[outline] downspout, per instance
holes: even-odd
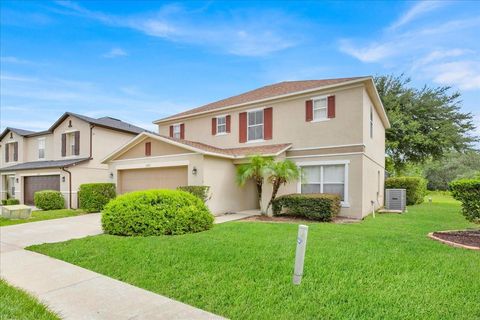
[[[72,201],[72,181],[71,176],[72,178],[71,172],[66,169],[66,167],[61,167],[62,171],[67,172],[69,176],[69,203],[68,208],[71,209],[72,209],[71,205]]]
[[[90,126],[90,139],[89,143],[90,141],[89,158],[90,160],[93,159],[93,129],[95,126],[96,125],[92,124]]]

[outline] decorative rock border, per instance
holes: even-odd
[[[428,237],[432,239],[440,242],[454,247],[467,249],[474,250],[480,250],[480,247],[476,247],[462,244],[446,240],[440,238],[435,236],[434,233],[437,232],[443,232],[448,233],[446,232],[451,232],[466,231],[464,230],[449,230],[445,231],[437,231],[428,233]]]

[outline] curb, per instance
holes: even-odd
[[[459,248],[462,248],[472,250],[480,250],[480,247],[477,247],[465,245],[450,241],[439,238],[433,235],[434,232],[430,232],[429,234],[428,232],[428,237],[432,239],[440,242],[444,244]],[[437,232],[444,232],[461,231],[465,231],[463,230],[449,230],[447,231],[434,231]]]

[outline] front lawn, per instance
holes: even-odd
[[[36,299],[29,295],[23,291],[9,285],[5,281],[0,278],[0,319],[17,319],[30,320],[55,320],[59,319],[55,314],[50,311]]]
[[[86,213],[80,209],[75,210],[71,209],[61,209],[59,210],[51,210],[45,211],[41,210],[37,211],[33,211],[31,217],[28,219],[8,219],[0,217],[0,227],[5,226],[25,223],[38,221],[45,220],[55,219],[75,216]]]
[[[411,207],[406,215],[377,215],[377,219],[367,218],[363,223],[345,224],[311,223],[309,231],[304,276],[301,286],[292,286],[292,272],[296,241],[297,225],[280,223],[236,222],[217,225],[210,231],[189,235],[131,238],[103,235],[54,244],[47,244],[31,247],[35,251],[55,257],[229,318],[240,319],[480,319],[480,252],[450,247],[427,238],[427,233],[432,231],[464,228],[473,226],[464,219],[460,212],[459,204],[447,197],[434,195],[433,202]]]

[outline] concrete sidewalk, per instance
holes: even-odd
[[[64,241],[102,233],[99,213],[74,217],[36,222],[3,227],[0,228],[0,276],[11,284],[27,291],[36,296],[52,310],[56,312],[64,319],[224,319],[218,316],[157,294],[122,282],[74,265],[33,252],[24,250],[24,247],[35,244]]]

